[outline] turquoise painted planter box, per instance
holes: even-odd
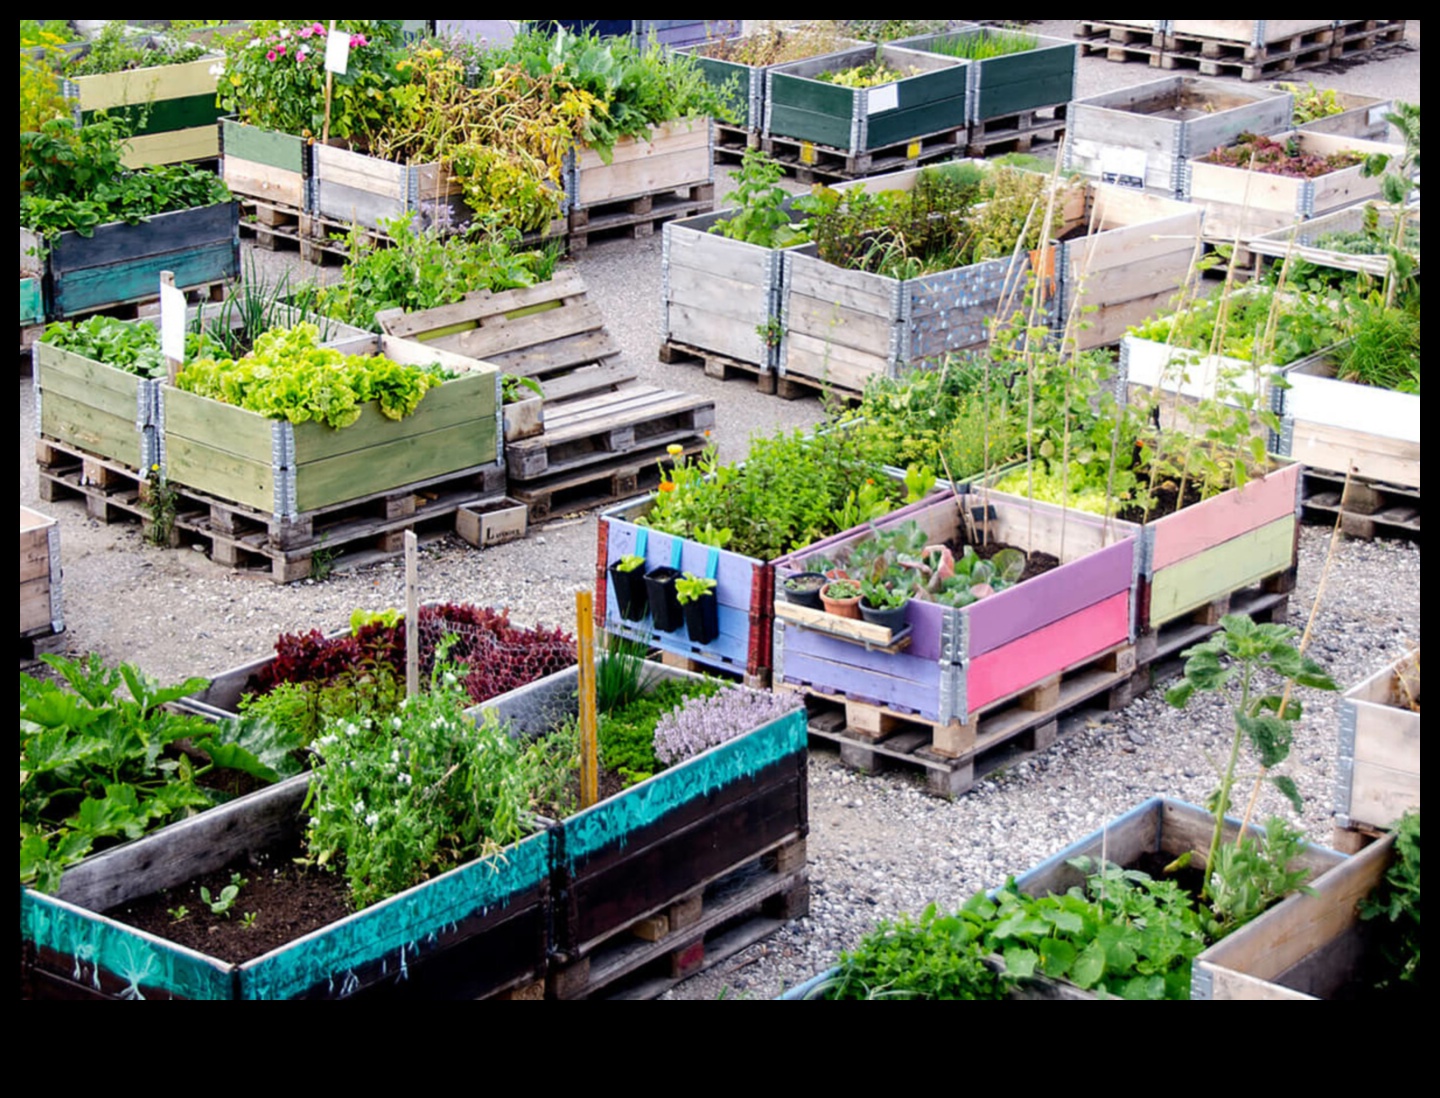
[[[40,279],[32,277],[21,277],[19,297],[20,315],[19,323],[22,327],[43,322],[44,317],[43,300]]]
[[[969,118],[968,90],[970,78],[967,62],[889,45],[869,45],[825,57],[775,66],[767,74],[764,133],[768,137],[791,138],[851,154],[865,153],[966,126]],[[818,80],[820,73],[839,72],[872,62],[913,74],[875,87],[856,89]]]
[[[703,752],[559,822],[550,831],[553,913],[552,953],[569,962],[588,955],[601,942],[769,851],[804,838],[808,831],[807,782],[807,725],[803,708]],[[526,732],[538,732],[577,712],[578,668],[570,668],[490,701],[472,712],[491,711]],[[690,674],[668,666],[647,663],[645,673],[650,683]]]
[[[543,831],[306,935],[253,960],[236,965],[166,941],[97,913],[163,888],[174,887],[297,832],[309,778],[301,775],[88,859],[65,874],[58,897],[21,889],[22,988],[37,998],[157,999],[336,999],[409,996],[478,998],[536,980],[544,971],[549,880],[548,837]]]
[[[192,289],[235,280],[239,274],[238,203],[231,202],[155,215],[133,226],[118,222],[100,225],[89,238],[70,231],[59,233],[45,250],[44,282],[48,319],[68,319],[111,306],[158,298],[160,271],[173,271],[177,288]],[[22,254],[26,249],[26,230],[22,230]]]

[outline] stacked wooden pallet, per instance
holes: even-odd
[[[1206,20],[1078,21],[1075,33],[1085,54],[1103,52],[1110,61],[1146,60],[1152,67],[1209,76],[1235,76],[1244,81],[1265,80],[1404,41],[1406,20]]]

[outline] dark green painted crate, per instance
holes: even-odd
[[[1078,42],[1035,35],[1035,46],[1029,50],[969,62],[969,122],[984,122],[1015,114],[1068,103],[1074,96],[1078,50]],[[1001,32],[987,26],[961,31],[919,36],[899,40],[894,45],[944,56],[942,46],[979,37],[994,39]]]
[[[776,66],[767,74],[764,134],[768,137],[789,138],[853,154],[881,149],[968,125],[968,62],[888,45],[871,45],[817,59]],[[872,88],[854,89],[816,79],[823,72],[836,72],[874,61],[905,72],[919,70],[913,75]]]

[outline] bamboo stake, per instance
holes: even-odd
[[[593,595],[588,589],[576,593],[579,719],[580,723],[580,808],[588,808],[598,801],[598,758],[594,640]]]

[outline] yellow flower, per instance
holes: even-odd
[[[673,443],[667,446],[667,452],[673,457],[679,457],[683,452],[683,446],[679,444]]]
[[[242,83],[242,77],[238,74],[231,74],[230,80],[233,86],[239,87]]]

